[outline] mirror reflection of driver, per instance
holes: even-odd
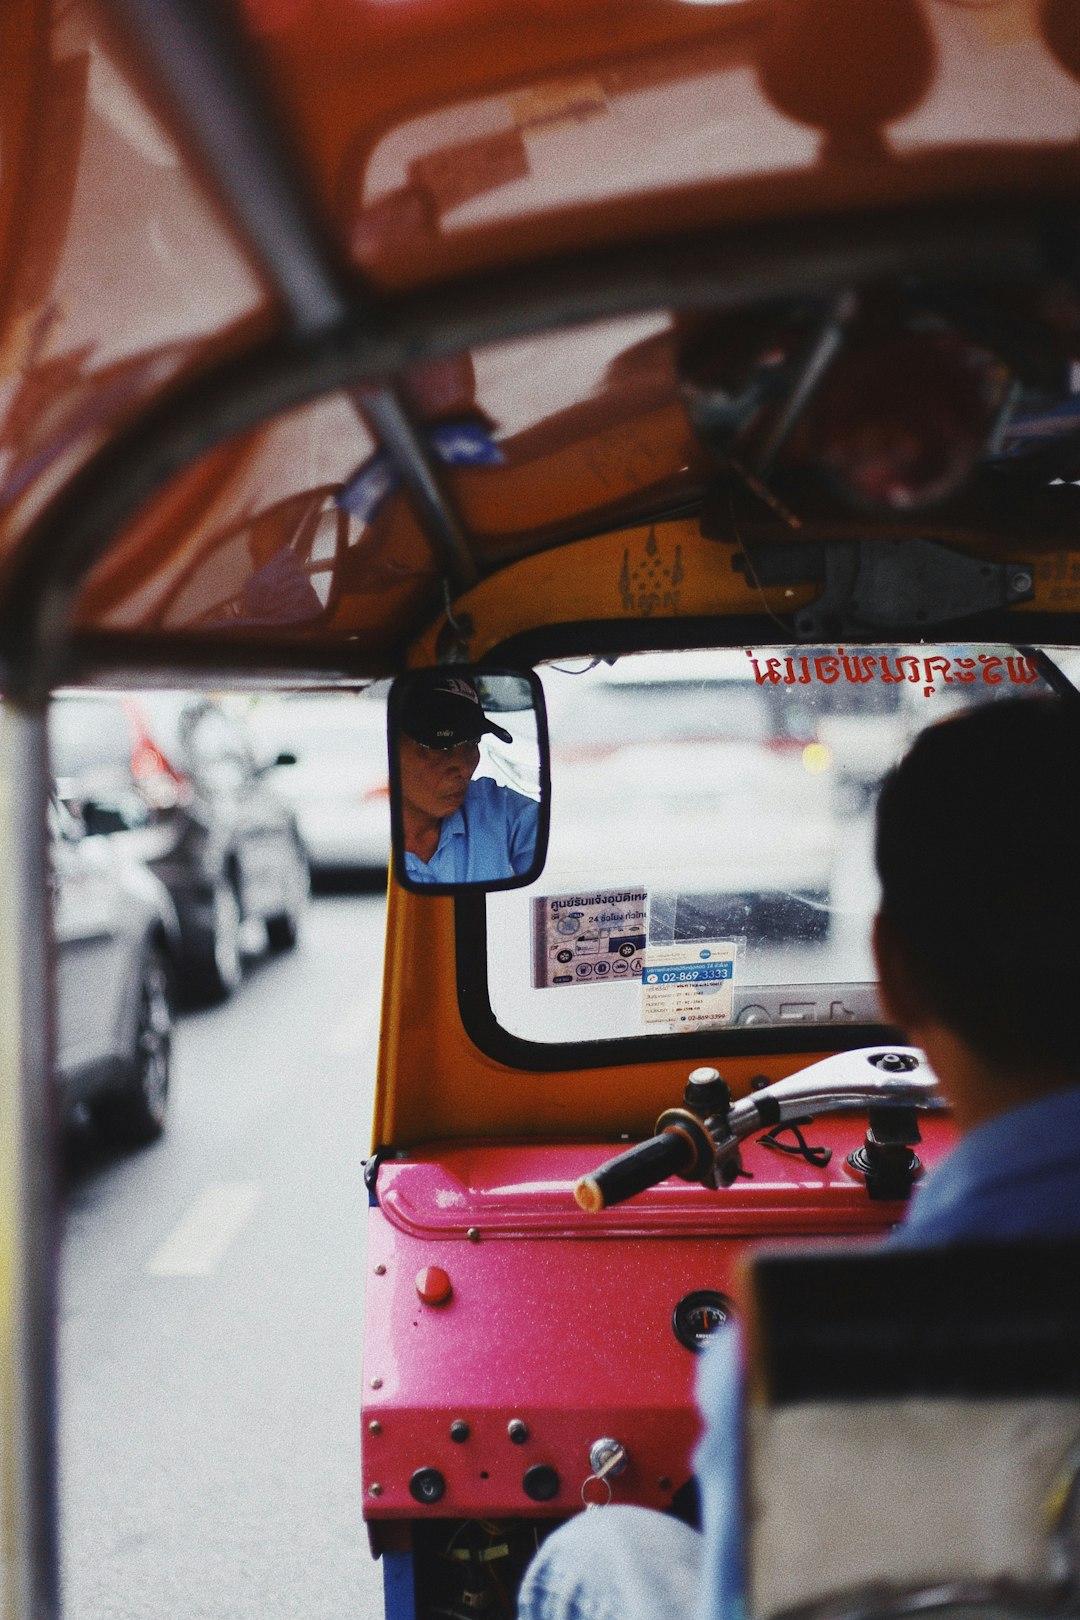
[[[485,715],[475,684],[461,675],[448,674],[431,681],[418,682],[406,697],[400,720],[398,744],[405,871],[411,880],[422,883],[492,882],[521,875],[533,864],[537,844],[538,806],[533,800],[486,777],[474,778],[480,761],[480,739],[489,733],[508,745],[512,735]]]

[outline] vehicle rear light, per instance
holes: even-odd
[[[155,810],[168,810],[190,801],[193,789],[188,778],[174,768],[155,744],[145,737],[134,746],[131,759],[131,770],[140,792],[148,805]]]
[[[601,742],[593,744],[566,744],[555,747],[554,753],[560,763],[566,765],[592,764],[611,758],[619,752],[618,746]]]
[[[838,357],[813,407],[813,433],[818,461],[845,500],[865,510],[916,511],[945,499],[961,486],[987,446],[1005,396],[1009,373],[991,353],[950,333],[909,333],[870,341]]]
[[[815,775],[823,774],[830,769],[832,762],[831,752],[827,746],[819,742],[806,743],[802,750],[802,760],[803,768],[809,773]]]

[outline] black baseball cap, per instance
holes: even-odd
[[[513,742],[510,732],[490,720],[484,712],[475,685],[462,675],[445,674],[433,680],[417,682],[406,696],[401,716],[401,730],[413,740],[429,748],[449,749],[466,742],[477,741],[483,734],[493,734],[506,744]]]

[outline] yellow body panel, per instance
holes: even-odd
[[[432,1139],[473,1136],[559,1138],[651,1133],[657,1115],[681,1093],[688,1065],[685,1058],[590,1068],[583,1083],[582,1070],[524,1071],[499,1063],[477,1048],[463,1028],[458,1003],[453,899],[407,893],[390,880],[382,1019],[373,1142],[401,1148]],[[481,658],[515,635],[583,621],[639,622],[641,641],[649,642],[648,620],[757,614],[791,609],[815,595],[813,587],[763,589],[734,568],[735,547],[704,540],[694,522],[669,522],[599,536],[525,559],[487,578],[455,604],[454,621],[468,632],[468,657]],[[724,1059],[723,1073],[734,1091],[743,1093],[754,1076],[783,1077],[824,1053]],[[451,628],[443,618],[412,648],[410,663],[428,665]]]
[[[474,1046],[462,1025],[457,999],[453,899],[409,894],[391,881],[387,917],[387,943],[373,1144],[405,1149],[425,1141],[475,1137],[557,1139],[651,1135],[657,1115],[681,1094],[689,1066],[685,1058],[657,1062],[621,1064],[583,1070],[523,1071],[497,1062]],[[723,1073],[734,1093],[743,1095],[756,1075],[777,1080],[828,1054],[818,1053],[724,1059]]]

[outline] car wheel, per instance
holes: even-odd
[[[292,867],[287,877],[286,886],[287,908],[281,912],[268,917],[265,924],[268,948],[274,953],[282,953],[295,947],[299,937],[301,916],[310,890],[310,874],[306,855],[299,844],[294,844]]]
[[[123,1088],[99,1098],[92,1111],[100,1130],[122,1145],[142,1145],[159,1138],[164,1128],[168,1102],[171,1054],[172,1012],[168,966],[159,948],[149,946],[141,967],[133,1047],[125,1065],[127,1077]]]
[[[225,1000],[239,988],[243,972],[243,961],[241,944],[242,916],[239,898],[234,882],[224,874],[214,886],[211,927],[199,942],[189,977],[189,983],[195,998],[208,1002]]]

